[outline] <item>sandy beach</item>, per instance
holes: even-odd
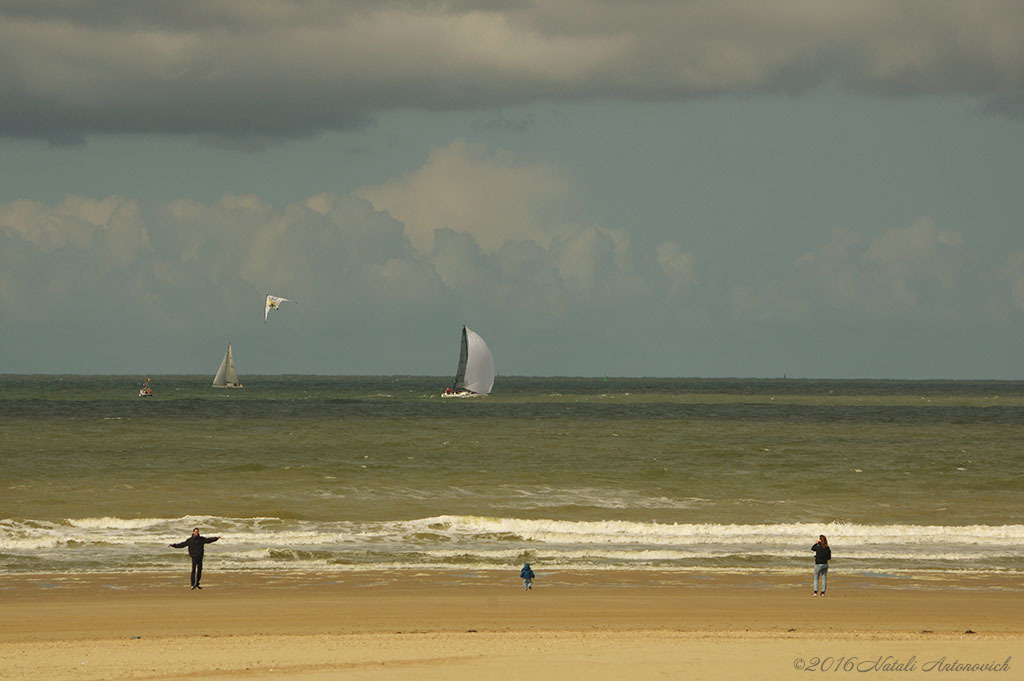
[[[232,573],[209,570],[203,591],[189,590],[186,574],[25,575],[6,579],[0,592],[0,678],[7,680],[92,679],[559,679],[736,678],[791,679],[825,673],[881,679],[951,678],[1024,679],[1024,578],[994,575],[915,577],[834,575],[828,596],[811,598],[808,576],[690,573],[539,573],[534,590],[524,593],[515,574],[400,571],[362,574]]]

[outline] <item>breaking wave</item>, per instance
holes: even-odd
[[[643,569],[654,570],[729,569],[803,569],[818,533],[829,535],[835,557],[860,570],[888,568],[897,560],[904,569],[993,571],[1019,570],[1024,554],[1024,525],[884,525],[784,523],[778,524],[651,523],[620,521],[578,521],[449,515],[404,520],[326,522],[265,517],[243,518],[196,516],[173,518],[76,518],[58,522],[24,519],[0,519],[0,573],[58,570],[87,572],[102,564],[106,570],[149,570],[180,569],[182,555],[167,545],[185,539],[193,526],[223,538],[208,549],[210,559],[225,569],[284,569],[333,570],[390,568],[506,569],[525,559],[552,569]]]

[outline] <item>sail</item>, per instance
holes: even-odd
[[[464,386],[468,355],[467,327],[463,326],[461,334],[461,340],[459,361],[452,390],[457,391],[463,389]]]
[[[226,353],[215,377],[212,385],[219,388],[230,387],[241,387],[235,366],[231,343],[229,343]]]
[[[454,390],[465,390],[478,394],[488,395],[493,387],[495,373],[493,357],[487,345],[481,336],[464,325],[462,333],[459,364],[455,379]]]
[[[285,298],[269,294],[266,296],[265,307],[265,324],[266,322],[270,311],[279,309],[281,302],[298,302]]]

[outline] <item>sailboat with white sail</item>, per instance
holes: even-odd
[[[441,397],[471,397],[489,394],[493,387],[495,372],[493,357],[489,348],[481,336],[464,325],[462,330],[459,363],[453,386],[442,393]]]
[[[242,388],[235,366],[232,348],[231,344],[229,343],[226,353],[213,380],[212,387],[217,388]]]

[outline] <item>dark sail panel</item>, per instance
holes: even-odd
[[[462,331],[459,363],[453,387],[455,391],[461,390],[464,386],[466,369],[468,357],[468,345],[466,327],[463,326]]]

